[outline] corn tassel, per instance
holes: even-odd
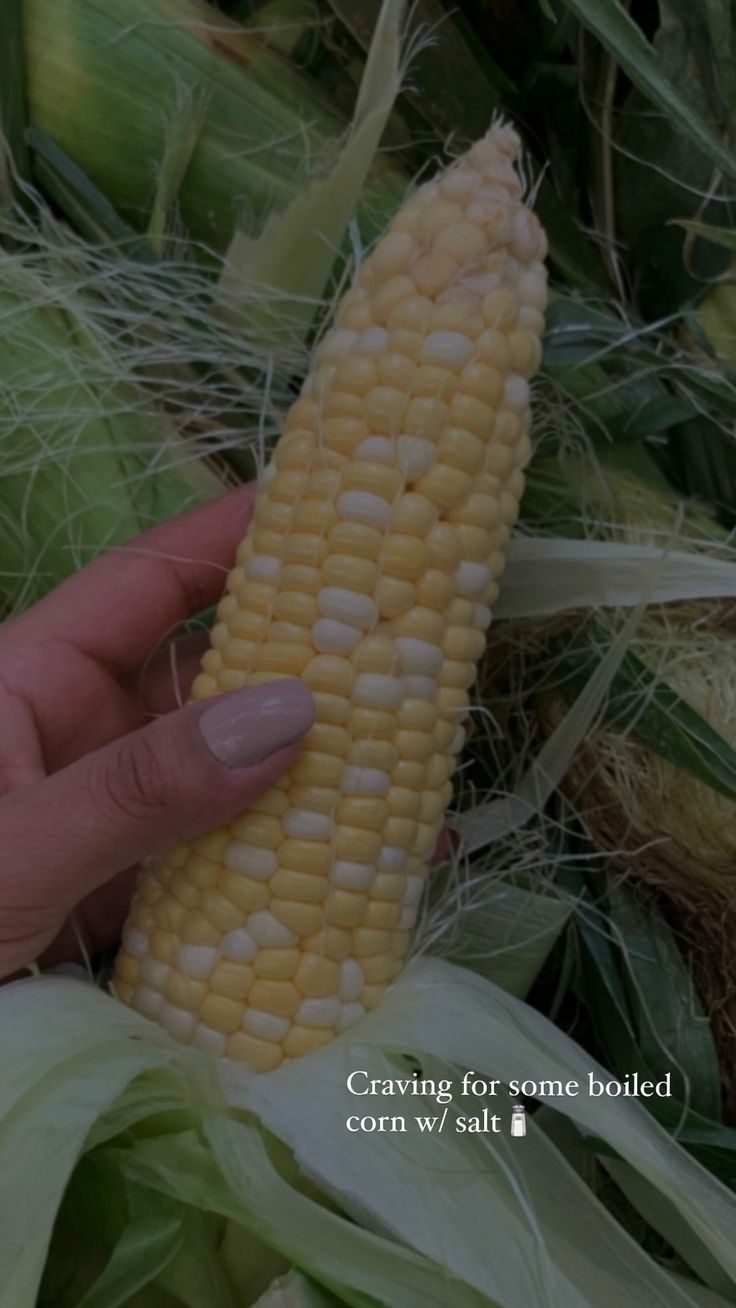
[[[414,196],[363,265],[318,353],[315,369],[289,414],[246,538],[241,545],[193,694],[197,699],[283,675],[302,677],[315,695],[316,721],[290,774],[235,822],[178,848],[140,879],[117,965],[117,994],[184,1042],[264,1070],[320,1047],[374,1006],[403,965],[432,853],[450,797],[477,661],[482,654],[530,454],[528,381],[539,365],[546,290],[544,233],[524,204],[514,163],[520,143],[509,127],[498,125],[461,160]]]

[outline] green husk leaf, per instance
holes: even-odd
[[[285,1254],[326,1287],[340,1293],[345,1302],[360,1308],[374,1300],[391,1308],[444,1308],[448,1290],[458,1308],[489,1308],[489,1301],[453,1277],[448,1286],[437,1264],[358,1227],[302,1195],[280,1176],[270,1159],[262,1137],[255,1127],[218,1113],[205,1119],[206,1145],[192,1132],[180,1132],[174,1144],[165,1137],[140,1140],[119,1159],[126,1176],[193,1204],[204,1203],[209,1209],[244,1224],[262,1239]]]
[[[736,596],[736,565],[727,559],[693,551],[672,550],[615,541],[578,540],[562,538],[517,536],[510,545],[508,569],[496,610],[498,619],[537,618],[584,608],[613,607],[625,608],[639,604],[646,590],[650,603]]]
[[[736,750],[637,655],[629,650],[622,659],[613,678],[605,710],[607,717],[632,735],[642,744],[728,798],[736,800]],[[609,648],[609,639],[604,632],[589,625],[579,642],[572,646],[561,641],[553,642],[555,658],[555,679],[572,691],[586,684],[591,669],[596,666],[602,650]]]
[[[725,228],[694,220],[680,219],[671,219],[671,225],[680,227],[692,235],[697,236],[714,244],[731,251],[736,250],[736,232],[731,228]]]
[[[420,40],[412,65],[411,84],[403,89],[402,96],[440,140],[450,132],[470,142],[484,134],[493,114],[500,106],[500,95],[514,91],[513,84],[493,59],[486,45],[473,39],[472,31],[463,20],[462,12],[457,8],[448,20],[447,11],[439,0],[420,0],[412,6],[412,23],[416,31],[433,33],[433,39],[425,43]],[[380,6],[380,0],[363,0],[359,6],[348,0],[328,0],[331,7],[364,51],[368,51]]]
[[[0,1229],[0,1265],[14,1269],[7,1290],[14,1308],[32,1308],[56,1209],[76,1159],[86,1149],[107,1191],[126,1178],[138,1194],[154,1191],[203,1214],[216,1214],[241,1224],[295,1261],[303,1272],[356,1308],[464,1305],[527,1308],[553,1285],[568,1308],[629,1308],[684,1308],[697,1302],[624,1233],[532,1123],[525,1145],[458,1132],[388,1136],[348,1134],[343,1117],[361,1106],[346,1090],[346,1075],[355,1068],[402,1070],[405,1053],[416,1055],[430,1076],[447,1064],[501,1079],[607,1077],[603,1069],[542,1015],[478,977],[436,959],[414,961],[376,1010],[323,1051],[261,1078],[175,1045],[164,1032],[88,985],[60,978],[15,983],[0,993],[0,1011],[9,1071],[0,1088],[0,1196],[6,1217]],[[713,1260],[720,1278],[736,1273],[731,1234],[736,1200],[683,1152],[636,1102],[580,1096],[553,1101],[598,1147],[622,1158],[660,1192]],[[276,1149],[269,1130],[293,1145],[303,1179]],[[162,1290],[180,1293],[167,1281],[175,1260],[159,1278]],[[488,1259],[488,1220],[493,1225],[495,1257]],[[505,1123],[511,1099],[503,1092],[498,1103]],[[207,1300],[191,1296],[184,1301],[203,1308]],[[382,1110],[410,1110],[382,1100]],[[570,1230],[585,1234],[572,1243]]]
[[[343,1080],[353,1068],[362,1068],[367,1047],[417,1056],[425,1074],[446,1062],[508,1084],[513,1080],[574,1079],[587,1086],[588,1073],[606,1081],[608,1075],[554,1025],[526,1005],[483,981],[433,959],[413,962],[382,1004],[331,1049],[282,1070],[266,1082],[255,1080],[242,1089],[242,1100],[291,1143],[303,1168],[330,1188],[359,1220],[371,1220],[413,1242],[437,1239],[437,1229],[449,1230],[443,1203],[457,1213],[454,1185],[462,1186],[465,1221],[450,1223],[454,1235],[444,1254],[456,1266],[460,1261],[504,1306],[534,1303],[532,1284],[541,1270],[566,1304],[576,1303],[573,1281],[584,1302],[602,1308],[601,1277],[593,1293],[585,1280],[586,1249],[592,1244],[597,1220],[589,1206],[578,1205],[551,1156],[530,1160],[533,1170],[527,1174],[527,1153],[511,1154],[502,1138],[488,1137],[485,1168],[466,1164],[457,1172],[468,1135],[408,1133],[392,1139],[375,1135],[336,1142],[333,1123],[352,1111],[378,1112],[375,1101],[348,1095]],[[555,1107],[656,1185],[706,1246],[731,1281],[736,1273],[736,1261],[729,1233],[736,1200],[677,1147],[636,1100],[590,1097],[586,1092],[552,1101]],[[506,1232],[498,1248],[534,1242],[521,1257],[520,1286],[502,1285],[506,1270],[500,1257],[492,1267],[484,1253],[490,1211],[494,1233]],[[651,1294],[641,1303],[673,1303],[655,1276],[643,1292],[637,1275],[610,1304],[640,1302],[630,1294]],[[395,1174],[395,1193],[379,1195],[380,1153],[395,1155],[398,1139],[407,1168]],[[501,1194],[516,1198],[506,1209],[491,1198],[499,1171],[504,1178]],[[503,1092],[493,1105],[506,1122],[512,1096]],[[422,1182],[421,1165],[444,1178],[440,1188]],[[596,1260],[609,1268],[616,1241],[598,1255],[596,1236]],[[417,1208],[415,1195],[428,1189],[432,1197],[427,1211]],[[568,1285],[562,1296],[556,1276],[550,1281],[552,1263],[558,1267]],[[568,1233],[586,1221],[586,1238],[571,1243]],[[381,1111],[413,1110],[380,1097]],[[304,1105],[298,1133],[291,1102]],[[559,1245],[551,1234],[558,1222],[567,1235]],[[534,1196],[534,1220],[520,1196]],[[322,1097],[335,1097],[329,1112],[322,1114]],[[368,1062],[368,1076],[381,1075],[379,1063]],[[466,1208],[468,1187],[474,1188],[475,1200]],[[518,1159],[520,1189],[512,1181]],[[321,1094],[308,1089],[313,1076]],[[513,1221],[524,1212],[521,1228]],[[481,1219],[475,1231],[473,1214]]]
[[[299,1272],[293,1271],[283,1278],[279,1278],[256,1302],[252,1308],[338,1308],[340,1301]]]
[[[471,969],[513,994],[522,997],[528,993],[550,952],[571,918],[574,905],[553,893],[542,893],[514,885],[504,880],[481,889],[468,905],[457,905],[461,912],[458,943],[450,947],[448,957],[455,963]]]
[[[43,131],[36,127],[30,127],[25,135],[33,155],[34,172],[40,185],[53,200],[57,202],[82,234],[90,240],[110,243],[123,248],[128,256],[146,261],[154,258],[151,249],[120,216],[112,204],[73,160]]]
[[[718,1059],[711,1029],[697,998],[692,978],[671,930],[651,905],[642,903],[627,884],[613,884],[609,892],[611,922],[626,945],[624,957],[629,976],[631,1004],[637,1029],[637,1042],[643,1058],[657,1080],[670,1072],[676,1096],[703,1116],[720,1119],[721,1101]]]
[[[177,1056],[155,1033],[141,1041],[142,1022],[97,990],[77,982],[51,979],[10,984],[0,994],[0,1020],[8,1059],[0,1088],[0,1211],[0,1265],[4,1270],[3,1302],[18,1308],[32,1308],[45,1262],[52,1225],[63,1192],[92,1126],[145,1070],[160,1069],[164,1086],[168,1080],[170,1101],[176,1102],[175,1079],[167,1078],[167,1066],[173,1068]]]
[[[232,8],[232,16],[239,19],[246,28],[254,32],[271,47],[288,57],[295,56],[306,33],[313,32],[316,38],[319,15],[317,0],[266,0],[254,7],[252,0],[242,0]]]
[[[24,135],[27,115],[23,50],[23,0],[5,0],[2,19],[2,42],[0,46],[0,206],[11,203],[15,189],[15,178],[28,176],[28,154]]]
[[[157,1199],[157,1209],[132,1219],[124,1229],[103,1272],[90,1289],[79,1301],[78,1308],[116,1308],[127,1303],[134,1294],[155,1279],[166,1267],[181,1247],[184,1236],[182,1213],[172,1204],[162,1203]]]
[[[442,1131],[419,1131],[415,1117],[440,1119],[444,1108],[431,1097],[411,1094],[390,1102],[380,1095],[362,1094],[356,1099],[326,1063],[320,1068],[303,1062],[290,1076],[272,1082],[270,1095],[255,1086],[249,1100],[274,1131],[291,1144],[302,1167],[358,1220],[426,1252],[439,1248],[446,1265],[457,1270],[504,1308],[518,1308],[554,1300],[575,1307],[613,1308],[623,1300],[629,1305],[667,1304],[667,1286],[658,1270],[629,1240],[530,1120],[522,1152],[507,1140],[511,1098],[505,1087],[490,1099],[462,1101],[457,1092]],[[343,1071],[358,1067],[365,1075],[356,1083],[361,1090],[370,1079],[411,1078],[411,1063],[386,1056],[361,1039],[358,1032]],[[344,1121],[357,1113],[371,1117],[397,1112],[406,1123],[406,1131],[390,1134],[336,1132],[330,1123]],[[500,1131],[482,1137],[459,1126],[482,1111],[484,1102],[500,1124]],[[421,1076],[453,1080],[454,1069],[427,1056],[420,1059]],[[297,1098],[306,1107],[298,1131],[289,1107]],[[395,1181],[390,1196],[385,1193],[382,1178],[394,1168]],[[518,1258],[506,1260],[499,1252],[506,1247],[518,1250]],[[488,1231],[493,1231],[494,1258],[488,1258]],[[579,1234],[574,1246],[562,1233],[574,1229]],[[402,1168],[393,1166],[399,1149]]]
[[[461,837],[466,851],[472,853],[505,837],[523,826],[543,810],[550,797],[559,785],[607,696],[615,676],[642,615],[642,604],[633,610],[588,679],[577,683],[580,688],[577,698],[532,761],[510,795],[500,799],[491,799],[458,816],[454,825]]]
[[[284,208],[301,189],[315,162],[331,152],[344,124],[319,89],[259,39],[201,0],[127,0],[123,9],[117,0],[99,0],[81,5],[75,0],[25,0],[26,60],[31,121],[53,139],[79,166],[131,224],[145,230],[167,141],[167,124],[183,88],[207,99],[206,119],[180,190],[180,212],[185,229],[194,239],[224,250],[237,226],[259,230],[268,211]],[[387,168],[381,168],[364,195],[366,218],[391,189]]]
[[[269,296],[284,297],[289,310],[280,302],[275,317],[266,302],[262,311],[253,306],[246,311],[250,314],[258,313],[269,336],[279,337],[285,327],[291,337],[302,340],[309,332],[318,304],[328,282],[340,246],[356,206],[400,86],[400,26],[405,0],[383,0],[363,75],[352,126],[335,165],[324,180],[311,182],[281,215],[271,217],[260,235],[255,239],[242,232],[236,233],[229,247],[220,280],[220,292],[226,312],[238,314],[242,285],[256,283],[268,288]]]
[[[180,191],[203,129],[206,116],[206,102],[204,98],[191,93],[188,89],[183,89],[180,93],[168,130],[167,140],[157,176],[156,189],[148,226],[148,237],[157,256],[163,256],[167,225],[170,221]]]
[[[670,120],[732,180],[736,179],[736,157],[704,120],[683,99],[678,90],[661,74],[652,48],[641,30],[618,0],[563,0],[564,4],[616,59],[633,83],[649,100],[660,108]]]
[[[187,450],[183,468],[174,466],[182,452],[172,431],[141,402],[135,387],[114,381],[116,370],[106,359],[107,344],[86,328],[84,314],[76,311],[75,298],[60,279],[54,286],[26,266],[9,258],[2,266],[5,287],[0,295],[0,316],[4,338],[0,364],[0,588],[9,607],[28,605],[101,550],[123,543],[159,517],[170,516],[220,488],[220,479],[195,460],[196,449]]]

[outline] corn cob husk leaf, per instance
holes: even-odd
[[[116,1],[32,0],[24,8],[29,109],[34,124],[58,143],[133,226],[147,227],[155,193],[156,177],[167,150],[168,128],[183,90],[206,103],[204,121],[179,188],[179,207],[186,230],[195,238],[222,250],[238,225],[258,230],[269,211],[285,207],[326,152],[327,158],[344,125],[315,86],[251,34],[199,0],[184,0],[173,9],[163,0],[127,0],[123,10]],[[385,184],[380,175],[366,198],[366,212],[381,205]]]
[[[401,66],[400,29],[405,0],[384,0],[377,19],[349,133],[328,176],[314,181],[292,201],[282,213],[272,215],[257,238],[238,231],[230,242],[219,280],[219,294],[228,317],[245,314],[251,324],[260,326],[270,341],[284,335],[303,344],[318,309],[350,220],[357,208],[390,112],[400,88]],[[242,285],[260,284],[269,298],[262,307],[251,302],[242,308]]]
[[[17,1308],[31,1308],[61,1192],[81,1152],[104,1185],[111,1166],[125,1185],[143,1184],[163,1200],[162,1213],[183,1200],[197,1211],[220,1214],[291,1253],[302,1270],[345,1302],[364,1308],[375,1301],[397,1306],[452,1303],[517,1308],[542,1307],[552,1288],[575,1308],[620,1308],[622,1293],[632,1308],[688,1308],[706,1301],[687,1277],[674,1278],[632,1241],[532,1120],[524,1151],[496,1136],[477,1136],[448,1129],[441,1134],[349,1135],[340,1120],[357,1108],[344,1083],[348,1071],[363,1066],[370,1075],[405,1075],[411,1066],[394,1051],[413,1051],[426,1076],[459,1075],[453,1068],[474,1067],[478,1075],[500,1079],[606,1077],[606,1071],[537,1012],[463,970],[429,959],[414,963],[376,1012],[326,1050],[258,1079],[187,1050],[90,986],[59,978],[15,983],[0,994],[3,1027],[13,1075],[2,1082],[0,1117],[5,1159],[0,1185],[13,1185],[12,1159],[24,1162],[29,1181],[21,1204],[8,1202],[0,1242]],[[735,1199],[659,1128],[639,1102],[581,1096],[551,1102],[588,1136],[642,1177],[704,1255],[727,1297],[712,1296],[719,1308],[729,1301],[735,1270],[730,1234]],[[439,1115],[438,1104],[412,1095],[412,1103],[362,1100],[358,1109]],[[309,1199],[286,1157],[274,1167],[273,1135],[294,1151],[299,1170],[313,1179]],[[503,1088],[492,1106],[505,1123],[512,1099]],[[349,1223],[329,1209],[333,1199],[353,1218]],[[494,1233],[494,1258],[488,1258],[489,1222]],[[585,1231],[585,1240],[569,1241],[569,1230]],[[468,1107],[456,1101],[450,1119]],[[403,1164],[397,1174],[396,1149],[401,1147]],[[457,1227],[458,1204],[466,1216]]]
[[[176,469],[176,438],[161,420],[139,410],[139,397],[132,388],[114,384],[115,370],[106,359],[104,344],[86,333],[62,282],[55,286],[21,265],[5,262],[5,283],[0,300],[4,339],[0,360],[0,587],[10,608],[27,606],[100,551],[118,545],[161,517],[170,516],[220,488],[219,479],[187,456],[181,469]],[[168,442],[169,454],[160,460]]]

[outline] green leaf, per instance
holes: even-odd
[[[121,1166],[130,1178],[243,1223],[259,1237],[281,1251],[322,1284],[339,1293],[346,1303],[359,1308],[374,1300],[388,1308],[446,1308],[448,1293],[455,1308],[490,1308],[488,1298],[439,1269],[440,1265],[352,1223],[302,1195],[280,1176],[270,1160],[262,1136],[256,1128],[223,1115],[211,1115],[206,1121],[207,1147],[191,1132],[180,1133],[175,1140],[165,1137],[141,1140],[119,1157]]]
[[[637,1028],[637,1044],[643,1058],[657,1080],[670,1072],[676,1098],[707,1117],[720,1119],[721,1107],[719,1064],[711,1028],[698,999],[691,975],[671,931],[653,901],[644,905],[628,885],[613,883],[609,890],[610,920],[619,934],[623,962],[628,971],[631,1004]]]
[[[731,251],[736,251],[736,231],[732,228],[726,228],[690,219],[670,219],[670,225],[677,226],[691,234]]]
[[[163,154],[157,171],[156,188],[150,215],[147,234],[156,255],[163,257],[167,225],[173,216],[177,199],[202,132],[206,115],[206,100],[204,96],[192,93],[184,84],[177,87],[177,101],[169,122]]]
[[[60,206],[83,235],[94,241],[112,242],[124,248],[129,257],[147,261],[153,260],[154,255],[147,243],[122,219],[113,205],[69,156],[43,131],[36,127],[30,127],[25,135],[33,157],[34,174],[42,187]]]
[[[618,0],[563,0],[564,4],[574,13],[584,27],[593,33],[601,43],[617,60],[632,82],[650,102],[660,107],[671,121],[677,124],[694,144],[707,155],[731,180],[736,180],[736,156],[711,129],[703,118],[687,105],[677,87],[671,84],[660,72],[653,49],[642,32]]]
[[[417,30],[433,34],[433,39],[425,45],[420,44],[412,65],[410,83],[403,89],[402,96],[441,141],[450,132],[469,142],[483,135],[500,103],[500,94],[513,90],[513,84],[492,59],[488,44],[477,41],[459,8],[449,16],[441,0],[418,0],[412,7],[412,26]],[[358,5],[352,0],[328,0],[330,7],[338,16],[364,51],[368,51],[381,0],[364,0]]]
[[[265,1293],[254,1303],[253,1308],[339,1308],[339,1300],[299,1272],[295,1271],[273,1283]]]
[[[26,123],[25,64],[23,20],[24,0],[5,0],[2,13],[2,39],[0,43],[0,205],[11,203],[15,190],[13,171],[22,178],[28,177],[28,153],[24,135]],[[10,155],[10,166],[5,152],[7,148]]]
[[[508,1147],[509,1082],[574,1079],[586,1087],[580,1094],[549,1098],[550,1103],[658,1187],[736,1286],[736,1265],[730,1226],[736,1218],[736,1199],[683,1152],[637,1100],[587,1094],[588,1074],[604,1080],[610,1075],[541,1014],[486,981],[432,958],[412,963],[375,1009],[334,1046],[240,1089],[240,1100],[290,1143],[303,1170],[320,1180],[359,1221],[367,1219],[415,1246],[442,1247],[451,1265],[465,1267],[504,1308],[517,1308],[537,1301],[537,1281],[567,1306],[585,1304],[592,1308],[674,1306],[678,1296],[661,1282],[654,1260],[647,1260],[550,1147],[545,1148],[531,1122],[529,1154]],[[406,1098],[356,1097],[348,1092],[344,1080],[351,1069],[367,1067],[369,1077],[396,1074],[397,1061],[370,1058],[369,1050],[415,1055],[424,1074],[434,1075],[442,1062],[496,1081],[503,1088],[483,1101],[502,1116],[503,1133],[487,1137],[483,1163],[465,1148],[469,1135],[441,1135],[336,1134],[333,1124],[356,1112],[412,1112]],[[520,1256],[514,1281],[501,1250],[518,1247]],[[488,1230],[493,1230],[498,1257],[487,1259]],[[388,1192],[381,1178],[393,1167],[396,1187]],[[459,1096],[454,1109],[461,1114],[475,1111]],[[417,1195],[429,1192],[428,1204],[417,1205]],[[394,1166],[399,1147],[404,1166]]]
[[[522,888],[504,880],[480,885],[469,901],[453,909],[458,919],[448,957],[454,962],[479,973],[511,993],[522,997],[527,994],[574,911],[572,904],[553,893],[543,893]]]
[[[736,800],[736,750],[630,649],[625,655],[613,680],[605,709],[607,718],[623,728],[636,739],[666,760],[727,797]],[[609,646],[609,639],[600,629],[588,627],[584,642],[572,646],[559,640],[552,643],[555,656],[555,680],[572,692],[585,685],[602,654]]]
[[[180,1248],[184,1237],[184,1231],[181,1210],[157,1197],[159,1211],[154,1210],[129,1222],[124,1229],[104,1270],[91,1288],[79,1301],[75,1308],[120,1308],[140,1289],[149,1284],[164,1270]]]
[[[350,221],[354,213],[400,87],[400,26],[406,0],[382,0],[359,92],[352,126],[333,168],[324,179],[310,183],[280,215],[272,215],[256,239],[238,231],[229,246],[219,285],[223,313],[239,318],[244,312],[260,326],[266,338],[303,341],[308,335]],[[275,311],[268,298],[256,302],[242,293],[245,287],[261,286],[276,305]]]

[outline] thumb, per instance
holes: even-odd
[[[276,782],[297,757],[299,741],[314,721],[314,703],[308,688],[297,679],[283,678],[189,705],[86,756],[65,769],[0,801],[0,924],[0,977],[34,960],[56,934],[67,915],[87,895],[124,868],[228,821]]]

